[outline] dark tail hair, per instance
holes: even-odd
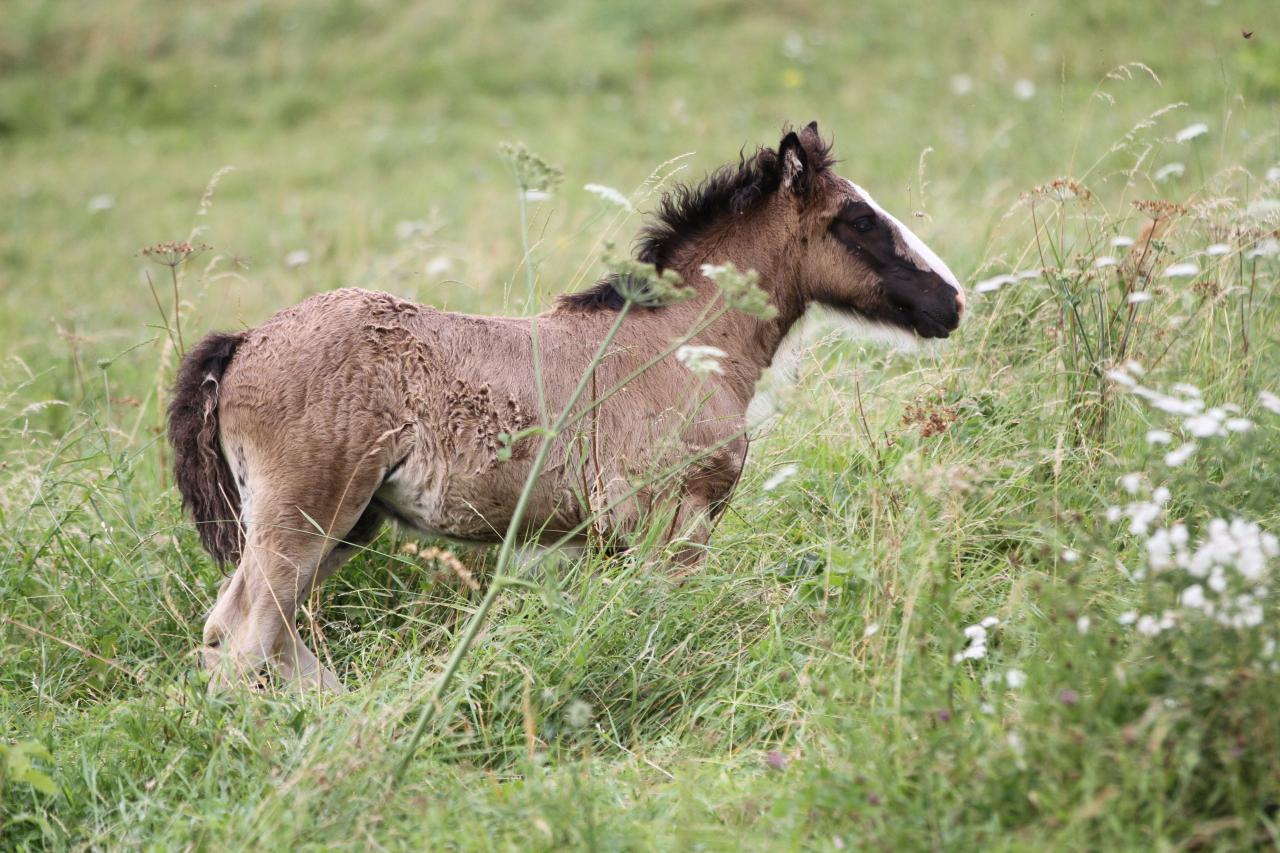
[[[239,523],[240,497],[231,470],[222,452],[219,433],[218,400],[221,380],[244,337],[243,333],[229,334],[211,333],[186,354],[180,365],[168,412],[168,437],[174,452],[175,479],[185,507],[194,518],[204,548],[220,563],[237,563],[243,548],[243,531]]]

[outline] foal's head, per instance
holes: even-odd
[[[747,241],[757,256],[766,255],[774,267],[774,299],[800,305],[814,300],[928,338],[945,337],[958,326],[964,306],[964,293],[954,274],[909,228],[878,205],[864,189],[835,173],[830,148],[812,123],[799,132],[787,132],[777,149],[763,148],[733,165],[717,170],[696,186],[677,187],[667,195],[640,239],[639,259],[687,273],[703,261],[722,263],[733,258],[721,257],[724,229],[738,231],[738,244]],[[601,294],[617,296],[605,283],[590,291],[568,297],[566,304],[583,306],[602,302]]]
[[[946,337],[958,326],[965,303],[964,291],[953,272],[906,225],[878,205],[866,190],[833,172],[829,146],[818,136],[816,122],[797,132],[786,133],[776,153],[780,184],[774,214],[787,221],[797,277],[808,298],[844,310],[849,310],[872,321],[902,328],[926,338]]]

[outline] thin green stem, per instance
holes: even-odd
[[[498,594],[508,585],[507,568],[535,485],[550,453],[551,448],[561,432],[630,310],[633,303],[628,301],[621,308],[614,323],[602,341],[565,405],[554,426],[545,434],[522,488],[500,548],[493,580],[454,648],[423,712],[392,778],[391,788],[398,788],[424,734],[462,662],[466,657]]]

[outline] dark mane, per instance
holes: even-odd
[[[621,310],[626,300],[618,286],[619,275],[614,272],[605,276],[594,284],[581,291],[561,295],[558,299],[560,306],[573,310],[585,311]]]
[[[636,259],[654,265],[659,272],[667,268],[679,248],[702,234],[725,214],[744,215],[779,188],[781,173],[778,152],[761,146],[749,158],[741,151],[737,163],[723,166],[711,172],[695,185],[677,185],[664,194],[649,223],[643,227],[636,240]],[[606,276],[586,290],[560,296],[560,304],[567,308],[581,310],[618,310],[625,300],[614,286],[614,276]],[[834,164],[830,144],[815,136],[804,146],[809,166],[814,173],[824,172]]]

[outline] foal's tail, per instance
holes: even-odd
[[[168,437],[174,451],[175,478],[185,506],[194,518],[203,546],[219,563],[238,562],[243,547],[243,532],[239,523],[240,499],[233,475],[221,448],[218,412],[219,387],[224,373],[245,337],[243,333],[229,334],[211,333],[183,357],[169,408]]]

